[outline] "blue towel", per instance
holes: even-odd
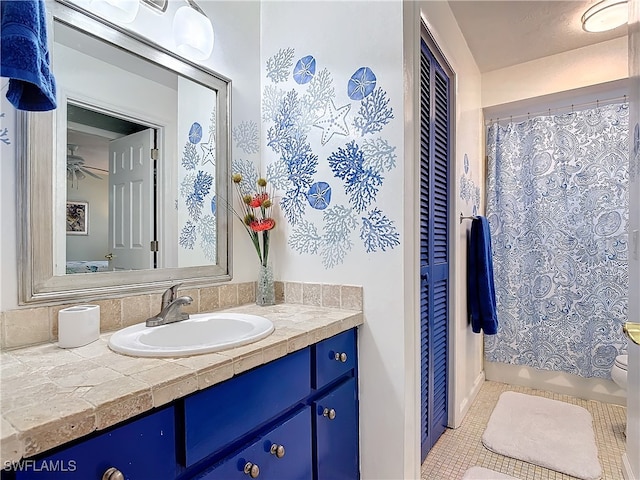
[[[486,335],[491,335],[497,334],[498,326],[493,270],[490,230],[488,221],[485,217],[479,216],[472,220],[468,257],[468,298],[472,329],[476,333],[480,333],[482,329]]]
[[[49,56],[46,27],[47,20],[44,0],[2,0],[0,7],[1,11],[0,16],[1,69],[0,76],[9,78],[9,85],[6,97],[13,106],[20,110],[39,111],[52,110],[56,108],[56,89],[55,80],[49,64]]]

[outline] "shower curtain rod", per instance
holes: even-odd
[[[568,104],[568,105],[523,113],[522,114],[499,116],[495,118],[485,119],[485,126],[502,122],[524,121],[536,116],[548,115],[564,113],[572,113],[577,110],[581,110],[586,108],[595,106],[596,107],[617,103],[624,103],[628,102],[628,96],[626,95],[611,97],[612,98],[597,99],[592,101]]]

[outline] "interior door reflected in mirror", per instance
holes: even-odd
[[[45,113],[18,112],[17,152],[20,159],[17,175],[19,195],[26,218],[18,232],[19,255],[24,268],[20,270],[20,303],[106,298],[114,295],[161,291],[178,281],[186,286],[200,286],[231,279],[229,211],[216,208],[218,196],[230,198],[229,170],[230,166],[229,138],[230,80],[190,62],[136,34],[86,12],[66,0],[56,0],[48,9],[53,70],[58,88],[58,109]]]
[[[54,71],[60,92],[66,99],[66,118],[58,117],[58,125],[66,125],[66,201],[82,202],[92,205],[87,211],[88,232],[81,236],[66,233],[66,249],[60,253],[59,265],[64,265],[64,274],[135,270],[215,264],[217,260],[216,215],[216,95],[215,91],[119,49],[61,22],[54,22]],[[147,108],[151,103],[154,107],[152,114]],[[203,126],[210,133],[203,136]],[[163,225],[164,234],[158,230]]]
[[[104,114],[68,103],[67,108],[67,139],[68,153],[66,157],[67,204],[84,201],[92,206],[88,214],[91,219],[91,227],[84,236],[70,235],[67,228],[66,249],[66,274],[153,268],[157,267],[156,250],[153,243],[156,239],[155,218],[155,158],[159,157],[156,141],[157,133],[155,128]]]

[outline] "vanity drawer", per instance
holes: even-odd
[[[312,458],[311,409],[307,406],[298,413],[261,437],[250,445],[194,479],[201,480],[222,480],[245,479],[251,477],[250,473],[261,479],[270,480],[295,480],[312,478]],[[246,466],[249,473],[245,473]]]
[[[356,341],[355,330],[352,329],[322,341],[315,345],[314,352],[314,373],[312,386],[316,389],[319,389],[346,373],[355,368],[356,362]]]
[[[290,408],[310,394],[310,352],[307,348],[240,375],[208,389],[194,394],[184,400],[185,445],[186,449],[185,459],[187,468],[216,452],[226,445]]]
[[[24,460],[16,475],[17,480],[75,479],[82,480],[100,480],[108,469],[113,467],[119,470],[127,480],[171,479],[175,477],[177,469],[175,449],[176,440],[174,406],[153,413],[69,447],[57,451],[44,457]]]

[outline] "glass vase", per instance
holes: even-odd
[[[260,265],[258,275],[256,291],[256,304],[262,306],[275,305],[275,293],[273,271],[271,264],[266,266]]]

